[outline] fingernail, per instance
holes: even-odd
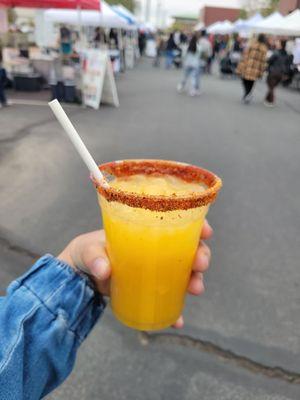
[[[105,273],[107,271],[108,265],[108,261],[104,258],[97,258],[92,264],[90,270],[91,274],[97,278],[101,278]]]
[[[208,227],[210,231],[210,234],[213,234],[213,229],[209,223],[208,226]]]

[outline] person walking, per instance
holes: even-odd
[[[296,66],[300,66],[300,38],[297,38],[295,41],[295,43],[293,51],[293,64]]]
[[[165,45],[165,43],[162,34],[159,33],[156,37],[156,53],[153,64],[154,67],[160,67],[160,63],[161,57],[164,51]]]
[[[200,34],[199,45],[201,49],[201,61],[200,63],[202,68],[204,72],[210,73],[211,71],[211,67],[213,51],[211,42],[208,38],[207,32],[204,28],[204,30],[202,30]]]
[[[289,75],[291,68],[291,60],[286,50],[286,40],[281,40],[276,43],[277,48],[272,55],[268,61],[268,72],[267,81],[268,91],[266,95],[264,104],[269,107],[273,107],[275,99],[274,91],[281,81],[283,81],[284,77]]]
[[[265,35],[260,34],[256,40],[254,40],[244,52],[241,61],[236,69],[236,73],[241,76],[242,81],[244,89],[244,94],[242,100],[246,105],[251,101],[252,97],[252,91],[256,80],[262,77],[267,65],[266,60],[267,55],[267,51],[266,40]]]
[[[183,92],[191,76],[192,79],[192,86],[190,90],[190,95],[195,96],[200,94],[200,67],[201,48],[198,42],[198,37],[196,33],[192,36],[187,51],[186,57],[184,63],[184,67],[183,78],[181,82],[179,83],[177,88],[178,92]]]
[[[7,101],[5,93],[5,86],[7,79],[6,71],[5,68],[2,67],[2,56],[0,51],[0,108],[1,108],[7,105]]]
[[[166,45],[166,49],[165,53],[166,59],[166,69],[170,69],[172,67],[174,59],[174,52],[179,49],[176,43],[175,44],[174,33],[172,32],[169,37]]]

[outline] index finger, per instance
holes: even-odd
[[[211,226],[210,225],[206,219],[205,221],[202,230],[201,235],[201,239],[202,239],[206,240],[211,238],[213,234],[213,230]]]

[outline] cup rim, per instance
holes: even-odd
[[[99,194],[103,196],[108,202],[118,202],[134,208],[141,208],[153,211],[164,211],[185,210],[206,206],[214,202],[222,185],[222,180],[216,174],[197,166],[180,162],[167,160],[145,159],[129,159],[110,162],[99,165],[99,168],[102,173],[112,175],[116,177],[127,176],[139,174],[158,176],[167,174],[175,176],[182,179],[187,182],[192,182],[203,183],[208,187],[202,192],[192,194],[188,196],[179,196],[173,195],[169,196],[157,195],[147,195],[124,191],[111,187],[105,176],[105,181],[109,185],[100,184],[93,179],[94,184]]]

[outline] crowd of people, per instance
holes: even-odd
[[[289,85],[292,81],[295,74],[299,74],[300,58],[300,39],[293,40],[281,39],[272,36],[268,37],[263,34],[248,39],[242,38],[237,34],[230,36],[214,35],[208,35],[205,30],[188,35],[182,32],[171,32],[167,38],[159,32],[156,37],[156,55],[153,65],[158,68],[161,64],[161,60],[164,56],[166,69],[183,67],[183,77],[177,88],[179,92],[184,92],[188,87],[190,96],[196,96],[201,93],[200,86],[202,73],[210,73],[214,61],[218,62],[221,76],[227,75],[240,76],[244,90],[242,98],[243,103],[249,104],[253,97],[253,89],[256,81],[266,74],[267,92],[264,103],[266,106],[273,107],[275,100],[274,90],[280,84]]]
[[[297,59],[297,53],[299,53],[299,48],[300,42],[297,40],[293,56],[287,52],[287,40],[275,40],[274,47],[269,54],[269,44],[265,35],[260,34],[257,39],[252,39],[244,51],[242,58],[237,68],[237,74],[241,76],[244,89],[243,102],[247,105],[252,99],[252,93],[255,82],[264,75],[265,71],[267,73],[267,77],[266,81],[268,89],[265,97],[264,104],[269,107],[273,107],[275,99],[274,91],[277,86],[282,82],[288,83],[292,78],[294,71],[294,66],[296,66],[300,60]]]

